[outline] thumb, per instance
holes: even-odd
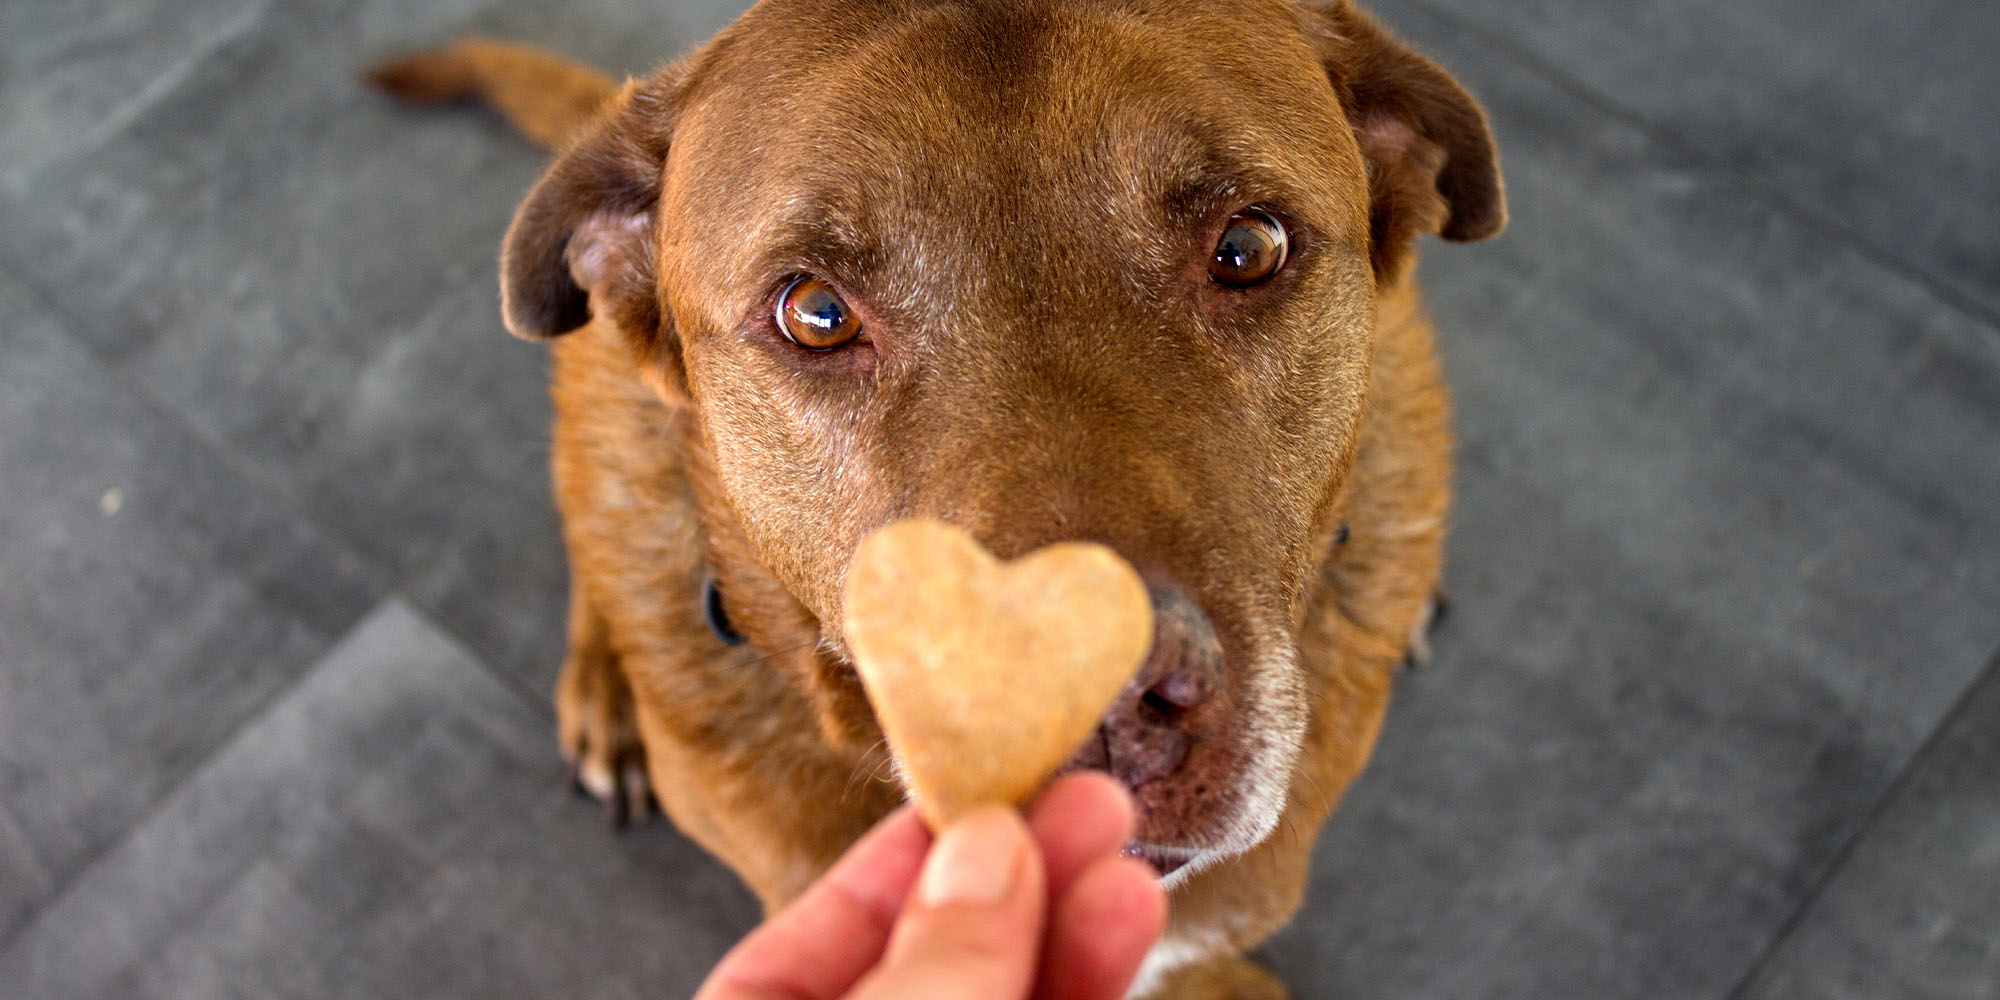
[[[851,995],[852,1000],[1023,1000],[1033,987],[1046,917],[1045,878],[1041,858],[1021,817],[1010,809],[989,806],[948,827],[934,844],[881,963]]]

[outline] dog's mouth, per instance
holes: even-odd
[[[1160,879],[1168,879],[1204,853],[1198,849],[1147,843],[1135,839],[1127,843],[1121,851],[1123,855],[1143,861],[1153,868]]]
[[[1239,638],[1226,644],[1208,614],[1180,589],[1155,582],[1153,589],[1157,634],[1146,661],[1103,716],[1094,735],[1072,755],[1063,770],[1101,770],[1130,790],[1136,811],[1136,829],[1124,853],[1149,863],[1169,887],[1180,883],[1219,860],[1251,849],[1274,828],[1284,804],[1302,728],[1299,701],[1291,680],[1296,648],[1278,628],[1227,628]]]
[[[1217,863],[1255,847],[1277,826],[1304,728],[1304,707],[1292,680],[1296,653],[1288,635],[1267,627],[1229,655],[1207,618],[1193,602],[1168,589],[1155,586],[1155,618],[1162,625],[1147,660],[1102,717],[1097,728],[1057,772],[1099,770],[1129,789],[1135,809],[1135,831],[1120,853],[1148,863],[1169,890]]]
[[[1210,851],[1189,841],[1214,833],[1216,827],[1227,823],[1213,801],[1199,801],[1225,783],[1186,774],[1189,765],[1200,766],[1202,761],[1189,761],[1191,739],[1183,731],[1171,731],[1166,742],[1171,752],[1168,759],[1144,769],[1145,760],[1122,759],[1110,751],[1113,741],[1106,733],[1113,725],[1106,722],[1065,765],[1062,771],[1100,771],[1128,788],[1136,811],[1134,835],[1120,853],[1144,861],[1169,885],[1180,880],[1174,877]],[[1166,763],[1163,773],[1146,773]],[[1196,750],[1194,757],[1209,756]]]

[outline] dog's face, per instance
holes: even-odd
[[[1308,11],[1286,0],[1108,5],[1016,1],[926,6],[764,2],[690,61],[632,89],[531,195],[510,235],[504,274],[509,322],[518,332],[553,335],[596,313],[624,326],[662,396],[698,417],[702,500],[731,602],[781,602],[768,613],[737,614],[763,644],[812,641],[816,668],[800,675],[836,737],[873,731],[842,662],[840,598],[848,560],[863,534],[893,519],[924,515],[963,525],[1004,558],[1072,537],[1106,542],[1135,564],[1152,587],[1161,630],[1148,663],[1077,763],[1107,768],[1134,787],[1147,855],[1166,870],[1248,849],[1277,823],[1304,727],[1308,693],[1295,642],[1310,570],[1326,557],[1365,399],[1377,292],[1400,278],[1412,234],[1427,230],[1470,239],[1498,230],[1502,212],[1490,141],[1477,108],[1448,78],[1346,8]]]

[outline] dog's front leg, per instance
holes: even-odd
[[[589,598],[582,578],[572,574],[567,654],[557,682],[555,697],[560,745],[577,787],[605,803],[614,826],[647,816],[654,808],[644,749],[640,742],[630,685],[609,638],[607,625]]]

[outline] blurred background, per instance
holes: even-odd
[[[1986,2],[1378,0],[1370,8],[1462,78],[1493,114],[1512,203],[1513,227],[1492,245],[1428,246],[1424,270],[1459,408],[1459,495],[1447,578],[1457,606],[1436,637],[1437,659],[1403,679],[1378,757],[1321,839],[1307,908],[1265,954],[1305,999],[2000,997],[2000,129],[2000,14]],[[741,10],[736,1],[9,0],[0,29],[0,997],[680,997],[757,915],[735,880],[662,822],[619,833],[566,790],[547,698],[561,654],[565,575],[547,481],[545,351],[502,333],[494,273],[499,234],[543,158],[488,113],[397,108],[354,84],[364,62],[472,32],[531,41],[619,72],[640,73],[700,42]]]

